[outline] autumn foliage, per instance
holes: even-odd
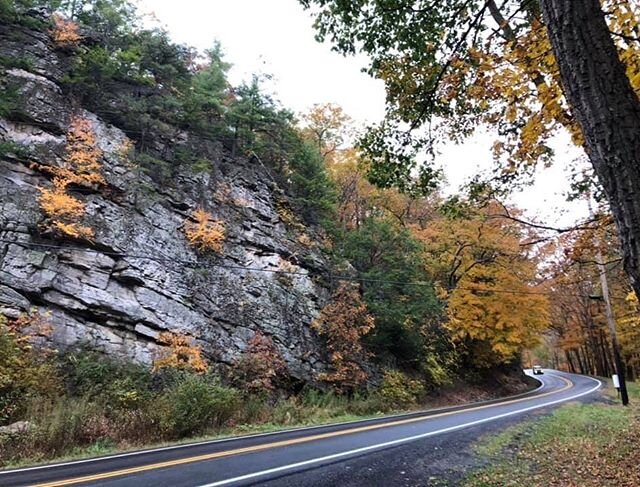
[[[34,349],[33,344],[38,337],[49,336],[52,330],[46,315],[34,310],[15,319],[9,319],[0,313],[0,425],[9,421],[24,408],[26,399],[30,391],[36,391],[40,393],[57,392],[58,384],[47,361],[50,352],[44,348]]]
[[[631,289],[629,281],[622,268],[617,233],[609,217],[600,218],[587,229],[562,238],[559,242],[563,250],[550,268],[551,330],[547,338],[544,349],[539,351],[547,354],[552,362],[573,372],[603,376],[612,375],[614,368],[610,333],[606,317],[599,272],[596,264],[599,260],[598,249],[605,266],[611,304],[623,361],[626,365],[627,375],[631,379],[640,375],[640,314],[637,298]]]
[[[40,188],[40,207],[48,218],[46,225],[48,229],[73,238],[91,239],[94,233],[92,228],[83,224],[82,220],[85,214],[85,204],[70,193],[70,187],[75,186],[87,188],[97,188],[106,184],[102,174],[101,151],[97,145],[96,137],[89,120],[79,117],[73,117],[67,136],[66,154],[61,167],[38,166],[39,168],[53,175],[52,188]]]
[[[541,256],[521,245],[527,240],[524,232],[516,222],[504,217],[504,210],[498,204],[490,204],[484,209],[471,211],[464,217],[449,218],[441,217],[432,222],[424,229],[414,229],[415,233],[426,245],[426,264],[447,303],[447,327],[455,340],[466,347],[475,365],[482,367],[495,365],[513,359],[524,349],[535,345],[549,325],[549,305],[545,290],[537,284],[537,263]]]
[[[361,339],[374,328],[374,319],[367,310],[366,304],[363,302],[357,287],[349,283],[342,282],[334,293],[331,302],[324,307],[319,316],[312,324],[312,328],[316,330],[318,334],[326,338],[329,355],[330,371],[319,375],[319,380],[331,384],[333,388],[339,392],[348,392],[356,390],[367,378],[367,374],[361,367],[360,363],[366,356]]]
[[[185,335],[168,332],[164,332],[159,335],[158,341],[166,347],[160,352],[153,365],[154,372],[165,368],[172,369],[186,370],[198,373],[205,373],[208,369],[208,365],[202,354],[202,348],[193,344],[193,340],[189,337]]]
[[[232,375],[234,382],[243,389],[251,393],[261,394],[274,391],[279,382],[287,376],[288,371],[285,361],[277,350],[271,338],[257,331],[254,336],[249,340],[247,348],[239,359],[234,363]]]
[[[53,14],[53,27],[51,33],[54,41],[58,46],[65,47],[75,46],[80,42],[81,38],[79,31],[79,26],[71,20],[67,20],[58,14]]]
[[[193,217],[196,222],[186,221],[184,230],[186,237],[190,244],[202,252],[211,251],[220,254],[223,250],[223,245],[225,238],[225,227],[223,222],[219,220],[213,220],[211,214],[200,207],[194,212]]]

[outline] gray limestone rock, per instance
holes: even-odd
[[[328,296],[318,277],[329,270],[326,258],[317,247],[299,244],[300,229],[289,228],[277,210],[285,197],[262,165],[243,158],[229,159],[220,147],[209,150],[211,171],[195,173],[186,166],[170,183],[158,184],[128,161],[121,149],[128,138],[121,130],[102,121],[97,115],[81,110],[80,115],[90,121],[103,154],[103,167],[107,188],[76,195],[86,204],[86,223],[96,231],[93,243],[63,240],[43,231],[44,216],[38,206],[39,188],[51,185],[51,176],[37,166],[60,165],[72,108],[59,85],[65,62],[42,34],[30,33],[24,54],[33,59],[33,69],[11,68],[0,72],[0,84],[11,87],[19,94],[20,115],[0,120],[0,141],[11,141],[30,150],[27,160],[0,152],[0,312],[13,318],[35,306],[46,313],[54,329],[50,339],[58,348],[85,342],[107,353],[151,364],[161,345],[157,340],[163,330],[192,336],[211,360],[229,365],[239,357],[256,331],[269,335],[288,364],[292,376],[309,382],[325,366],[323,343],[309,327]],[[224,222],[227,236],[221,255],[199,253],[185,238],[184,225],[200,205]],[[16,56],[17,42],[1,41],[0,56]],[[297,274],[281,276],[271,271],[288,268]],[[180,134],[175,143],[189,142],[189,134]],[[8,35],[0,29],[0,41]]]

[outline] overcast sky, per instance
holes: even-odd
[[[213,45],[214,40],[220,40],[227,61],[234,64],[229,76],[233,85],[250,78],[252,73],[272,74],[274,78],[269,88],[285,107],[302,113],[315,103],[337,103],[353,118],[360,123],[380,121],[384,112],[384,88],[382,82],[372,79],[360,70],[366,65],[366,58],[346,58],[332,51],[329,45],[315,42],[311,16],[302,9],[297,0],[137,0],[142,12],[154,14],[160,24],[170,32],[174,40],[203,50]],[[562,163],[574,159],[580,153],[566,142],[566,138],[560,137],[555,145],[557,164],[553,168],[542,171],[535,186],[513,196],[512,201],[526,211],[528,215],[550,224],[564,225],[586,216],[586,206],[579,203],[568,204],[561,195],[567,190],[566,177]],[[480,169],[491,167],[491,146],[493,139],[490,134],[480,134],[463,144],[444,147],[438,161],[444,168],[448,179],[450,192]]]

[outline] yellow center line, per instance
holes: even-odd
[[[359,427],[299,438],[279,441],[263,444],[178,459],[97,474],[38,484],[32,487],[54,487],[65,486],[117,477],[142,472],[203,461],[226,457],[304,443],[341,436],[429,420],[446,416],[478,410],[535,399],[563,392],[574,386],[571,381],[563,377],[557,377],[565,382],[565,386],[561,389],[548,392],[531,397],[509,400],[497,403],[484,405],[456,411],[445,412],[432,415],[405,419],[387,423]]]

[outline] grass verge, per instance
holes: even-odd
[[[604,391],[600,400],[587,404],[569,404],[558,409],[549,416],[515,425],[500,433],[482,438],[475,446],[476,454],[487,460],[488,465],[470,475],[462,484],[466,487],[503,487],[527,485],[531,487],[570,486],[593,487],[606,485],[628,487],[640,485],[640,451],[637,447],[640,437],[640,383],[630,383],[629,388],[631,404],[627,407],[620,406],[611,385]]]

